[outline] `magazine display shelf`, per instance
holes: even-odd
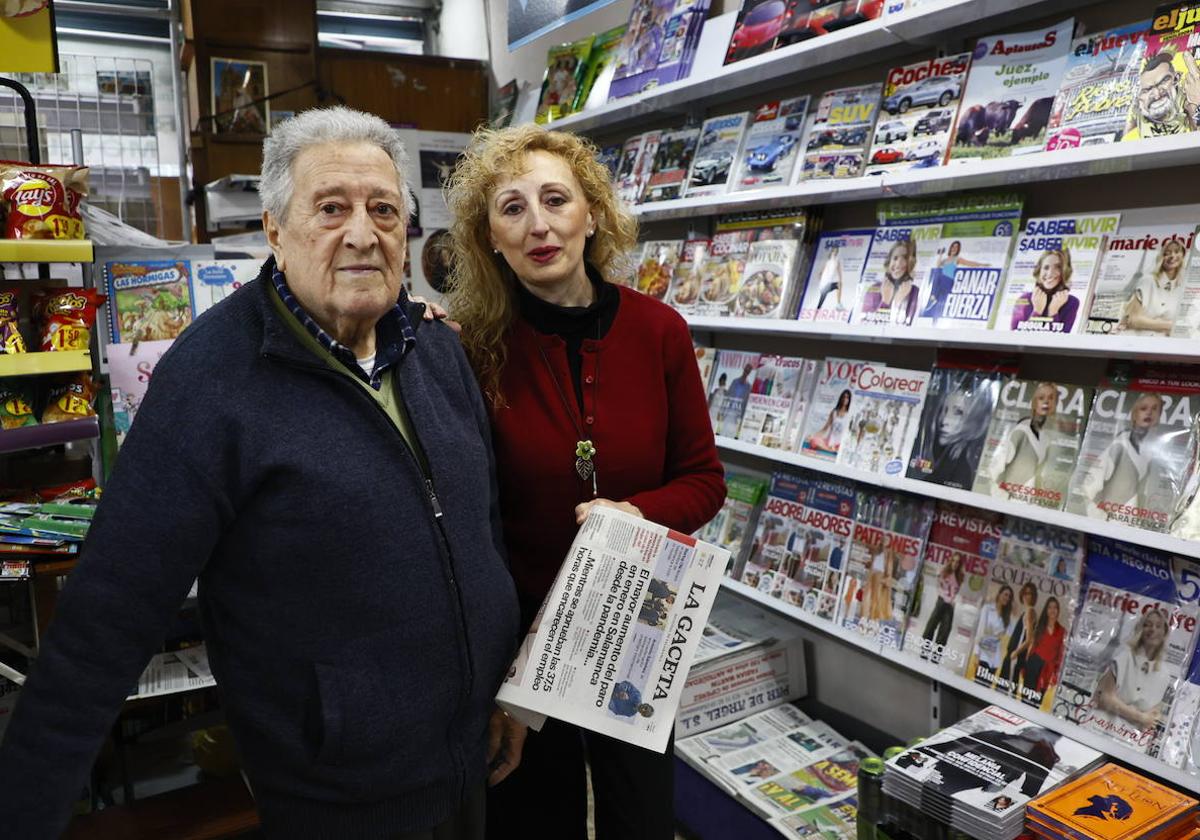
[[[643,222],[768,208],[804,206],[917,196],[991,187],[1017,187],[1033,183],[1179,167],[1200,164],[1200,137],[1192,133],[1048,152],[1044,151],[1016,156],[955,162],[932,168],[915,168],[877,175],[842,179],[810,180],[793,185],[635,205],[632,210]]]
[[[727,590],[822,633],[881,658],[891,664],[985,703],[1000,706],[1050,730],[1058,732],[1194,794],[1200,791],[1200,780],[1147,755],[1136,751],[1119,742],[1024,704],[1019,700],[946,671],[937,665],[906,651],[885,648],[876,641],[839,625],[835,622],[820,618],[742,583],[726,577],[721,584]]]
[[[731,438],[717,436],[717,446],[725,450],[741,452],[789,466],[820,472],[874,486],[957,503],[1039,522],[1046,524],[1144,546],[1189,557],[1200,558],[1200,542],[1089,518],[1085,516],[991,497],[983,494],[901,476],[890,476],[856,469],[791,452],[751,444]]]
[[[94,259],[94,250],[92,242],[85,240],[34,240],[0,239],[0,263],[91,263]]]
[[[816,38],[725,66],[697,67],[688,78],[556,120],[552,127],[579,133],[594,130],[615,131],[639,122],[660,119],[665,111],[681,112],[696,104],[710,106],[748,96],[767,88],[781,86],[800,74],[815,76],[838,73],[875,63],[889,54],[910,51],[918,45],[943,43],[954,32],[981,34],[1012,21],[1056,14],[1087,5],[1087,0],[935,0],[917,9],[860,23]]]
[[[92,361],[90,352],[86,350],[67,350],[67,351],[33,352],[10,354],[0,354],[0,377],[37,375],[92,370]]]
[[[1184,362],[1196,362],[1200,355],[1194,342],[1186,338],[1085,334],[1070,335],[1012,331],[1005,329],[960,329],[848,323],[831,321],[819,322],[759,318],[686,316],[691,330],[747,335],[825,339],[881,344],[905,344],[971,348],[1014,353],[1028,353]]]

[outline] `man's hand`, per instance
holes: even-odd
[[[575,509],[576,521],[580,526],[585,521],[593,506],[597,505],[615,508],[640,518],[644,518],[642,512],[635,506],[627,502],[615,502],[611,500],[602,498],[599,498],[577,505]]]
[[[519,766],[527,733],[527,727],[521,724],[500,709],[495,709],[489,721],[489,732],[487,760],[490,773],[488,779],[489,786],[493,786],[502,781]]]
[[[441,306],[427,300],[422,296],[416,295],[409,295],[410,301],[424,305],[425,309],[423,317],[423,321],[430,321],[437,320],[442,321],[456,333],[461,333],[461,324],[448,318],[448,312]]]

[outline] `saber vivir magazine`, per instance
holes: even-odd
[[[796,558],[803,550],[804,532],[803,514],[810,490],[809,482],[799,475],[777,470],[772,476],[770,490],[759,518],[751,549],[741,577],[742,582],[758,591],[778,597],[782,592]]]
[[[1121,218],[1119,213],[1038,218],[1027,220],[1024,232],[1019,238],[1009,267],[1002,307],[996,320],[996,328],[1022,332],[1044,332],[1069,334],[1081,331],[1086,319],[1080,316],[1090,299],[1096,272],[1108,238],[1117,232]]]
[[[858,177],[864,169],[867,150],[880,108],[882,84],[874,84],[828,91],[823,94],[810,120],[802,159],[796,181]]]
[[[858,387],[859,374],[869,362],[835,357],[829,357],[822,361],[816,385],[806,415],[800,442],[800,454],[830,462],[836,461],[848,429],[853,403],[853,390]]]
[[[1001,515],[939,500],[925,548],[921,575],[916,588],[904,638],[904,649],[943,667],[951,673],[963,674],[969,658],[988,579],[990,565],[996,560],[1001,532]]]
[[[760,353],[720,349],[709,384],[708,407],[715,435],[736,438],[744,411],[753,386],[755,372],[759,365]]]
[[[805,373],[813,368],[813,361],[797,357],[764,354],[761,358],[738,434],[738,439],[750,443],[777,449],[783,447],[789,416],[796,403],[799,390],[805,379]]]
[[[699,539],[730,551],[730,563],[725,571],[726,575],[739,580],[756,526],[758,516],[763,504],[769,484],[769,476],[727,469],[725,477],[727,491],[725,501],[717,515],[696,534]]]
[[[764,103],[755,110],[747,131],[732,187],[734,191],[754,190],[770,186],[790,184],[799,155],[810,97],[804,96]]]
[[[853,390],[850,417],[844,442],[836,459],[839,465],[880,475],[899,476],[905,472],[908,457],[915,440],[931,372],[868,364],[859,373],[857,385]]]
[[[1108,240],[1100,265],[1092,299],[1087,311],[1086,333],[1167,336],[1175,329],[1187,287],[1195,287],[1200,279],[1187,277],[1186,258],[1194,243],[1197,226],[1200,222],[1200,205],[1122,210],[1120,228]]]
[[[681,197],[688,181],[688,175],[699,136],[699,128],[683,129],[666,131],[661,134],[650,174],[644,185],[641,197],[643,203],[675,199]]]
[[[807,557],[801,575],[793,575],[794,586],[802,596],[802,608],[807,612],[830,621],[835,619],[842,574],[849,556],[855,516],[856,490],[852,483],[830,478],[813,478],[810,483],[810,492],[803,515],[804,522],[812,529],[811,536],[812,551]],[[797,601],[790,588],[786,596],[793,602]]]
[[[690,172],[684,193],[687,197],[722,194],[726,192],[733,177],[748,122],[748,114],[743,113],[710,118],[703,123],[699,133],[699,140],[692,160]]]
[[[1200,566],[1192,560],[1098,537],[1091,537],[1080,596],[1082,604],[1071,635],[1054,704],[1054,715],[1087,729],[1104,734],[1154,758],[1160,755],[1168,722],[1195,644]]]
[[[816,245],[799,311],[799,321],[849,323],[857,295],[857,288],[865,266],[875,231],[868,229],[835,231],[821,234]]]
[[[971,53],[962,53],[894,68],[889,71],[884,84],[881,111],[875,126],[873,140],[864,173],[870,175],[909,169],[941,166],[945,161],[971,61]]]
[[[671,281],[671,286],[665,301],[685,316],[694,312],[700,296],[701,284],[700,267],[707,260],[711,239],[690,239],[684,242]]]
[[[1197,66],[1200,50],[1196,36],[1198,23],[1195,4],[1189,0],[1158,5],[1152,17],[1150,29],[1145,39],[1145,50],[1138,80],[1139,87],[1128,129],[1121,140],[1129,140],[1187,133],[1200,129],[1200,70]]]
[[[882,201],[877,206],[878,227],[875,231],[857,290],[852,322],[856,324],[870,324],[908,326],[913,324],[923,292],[923,280],[935,260],[945,216],[955,211],[957,199],[949,201]]]
[[[838,623],[887,647],[900,648],[907,620],[910,598],[920,574],[920,566],[935,507],[934,501],[865,486],[857,490],[854,527],[848,563],[842,577],[838,608]]]
[[[1072,44],[1060,85],[1050,112],[1045,149],[1049,151],[1120,142],[1135,105],[1139,77],[1150,21],[1147,20],[1077,38]]]
[[[1064,509],[1072,474],[1078,461],[1092,397],[1092,388],[1043,380],[1009,379],[1000,389],[973,488],[974,492],[1056,510]]]
[[[997,362],[987,367],[979,367],[967,358],[977,358],[980,354],[970,357],[945,356],[938,361],[932,372],[917,437],[908,460],[907,477],[965,490],[972,489],[986,442],[988,429],[999,392],[1004,383],[1015,371],[1015,367],[1006,362]]]
[[[952,163],[981,158],[986,159],[1043,151],[1050,113],[1064,73],[1075,27],[1074,19],[1068,19],[1053,26],[1035,30],[980,38],[974,47],[970,72],[958,117],[949,157]]]
[[[1060,579],[1039,567],[999,560],[992,564],[975,635],[975,642],[966,672],[967,678],[1046,712],[1051,711],[1053,694],[1061,670],[1066,643],[1076,611],[1079,586],[1075,581]]]
[[[638,266],[637,279],[637,290],[657,300],[663,300],[668,292],[675,269],[678,264],[682,243],[678,241],[651,240],[644,244]]]
[[[1078,581],[1086,552],[1086,537],[1080,532],[1036,522],[1020,517],[1009,515],[1004,520],[998,559],[1011,563],[1041,569],[1062,580]]]
[[[1196,471],[1197,414],[1200,409],[1200,373],[1187,367],[1162,366],[1119,367],[1097,388],[1079,459],[1071,480],[1067,508],[1069,512],[1153,531],[1166,532],[1171,528],[1179,501],[1183,496],[1187,477]]]

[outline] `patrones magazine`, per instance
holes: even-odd
[[[659,752],[665,752],[673,727],[687,675],[728,561],[729,552],[656,524],[611,508],[595,507],[585,520],[496,697],[498,704],[519,720],[538,730],[548,716]]]

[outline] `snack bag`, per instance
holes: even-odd
[[[84,350],[89,348],[92,328],[95,323],[98,306],[106,300],[106,296],[93,289],[77,288],[45,289],[34,303],[34,318],[40,323],[41,351]]]
[[[6,216],[2,237],[13,239],[84,239],[85,233],[79,207],[87,189],[87,167],[39,165],[11,162],[0,162],[0,196]]]
[[[24,340],[18,328],[19,313],[18,308],[18,289],[11,288],[0,288],[0,354],[23,353],[27,351]]]
[[[8,430],[38,424],[33,412],[32,404],[31,383],[28,379],[9,378],[0,380],[0,429]]]
[[[89,373],[82,372],[60,379],[50,387],[47,404],[42,414],[42,423],[66,422],[96,416],[95,408],[96,384]]]

